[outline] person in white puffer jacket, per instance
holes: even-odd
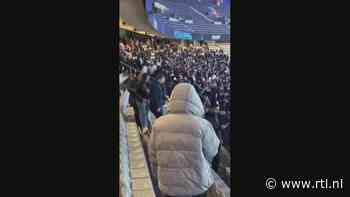
[[[205,112],[203,105],[194,87],[188,83],[180,83],[173,89],[168,107],[168,114],[160,117],[154,123],[151,135],[150,146],[150,161],[152,170],[156,177],[160,191],[164,196],[172,196],[176,197],[183,196],[205,196],[208,190],[214,182],[214,179],[211,170],[211,162],[218,152],[220,142],[210,122],[202,118]]]

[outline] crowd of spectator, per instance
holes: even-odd
[[[119,55],[120,59],[119,72],[128,76],[125,88],[128,88],[130,92],[130,104],[134,109],[136,122],[141,131],[146,133],[151,131],[151,124],[147,115],[150,110],[157,117],[161,116],[167,110],[163,107],[167,102],[167,100],[174,87],[181,82],[186,82],[192,84],[198,93],[204,105],[205,111],[205,118],[211,122],[220,141],[224,144],[227,149],[230,149],[231,116],[230,73],[230,68],[229,57],[221,50],[211,50],[205,43],[197,44],[188,41],[184,41],[168,39],[131,34],[126,38],[119,40]]]

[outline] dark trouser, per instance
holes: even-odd
[[[212,125],[214,129],[216,134],[220,141],[222,140],[222,135],[221,131],[219,127],[219,121],[217,115],[218,114],[211,113],[207,113],[205,117]]]
[[[212,162],[212,167],[215,172],[218,173],[220,162],[220,158],[221,144],[219,146],[217,155],[215,156]]]
[[[137,100],[136,102],[138,110],[138,115],[141,126],[141,129],[148,128],[149,128],[150,124],[150,122],[148,116],[149,109],[147,104],[143,101],[141,101]]]
[[[191,196],[194,197],[206,197],[207,193],[207,192],[204,193],[199,195]],[[163,197],[177,197],[175,196],[163,195],[165,196]]]
[[[141,123],[140,122],[138,109],[136,105],[136,103],[133,107],[134,111],[134,117],[137,127],[141,128]]]
[[[224,129],[222,133],[223,133],[223,141],[225,145],[225,147],[230,147],[227,149],[232,150],[230,149],[231,143],[231,130],[229,126],[228,128]]]

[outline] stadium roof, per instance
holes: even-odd
[[[143,0],[119,0],[119,12],[120,18],[122,18],[127,24],[132,26],[136,28],[137,31],[143,31],[152,34],[160,36],[164,36],[155,30],[149,22],[145,11],[144,4]]]

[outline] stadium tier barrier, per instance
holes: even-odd
[[[129,152],[128,148],[127,131],[127,127],[125,109],[125,107],[123,111],[123,106],[121,105],[122,101],[121,102],[122,98],[120,103],[119,120],[119,188],[120,194],[119,192],[120,197],[131,197],[131,184],[129,171],[129,163],[128,152]]]

